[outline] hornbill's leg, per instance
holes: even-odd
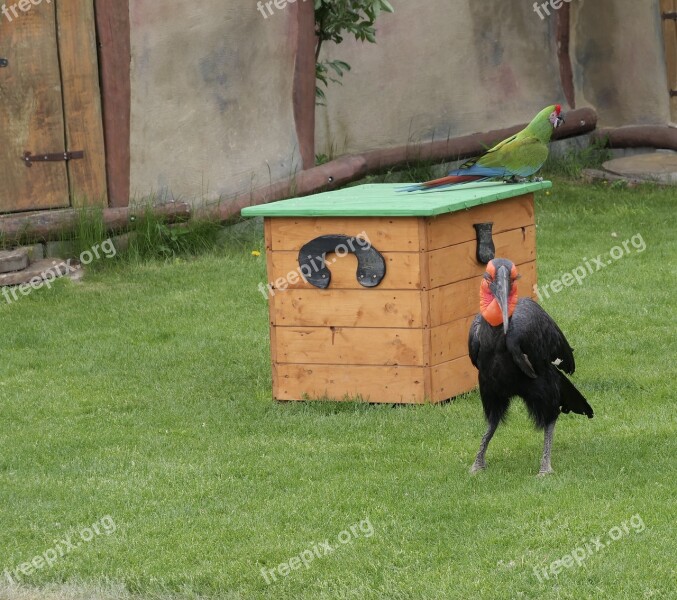
[[[556,424],[556,420],[546,426],[544,436],[544,449],[538,476],[543,476],[554,472],[551,466],[551,453],[554,429]]]
[[[470,470],[470,473],[475,473],[486,468],[485,459],[485,455],[488,445],[492,438],[498,426],[498,421],[494,422],[490,421],[486,432],[482,439],[479,451],[476,457],[475,461]]]

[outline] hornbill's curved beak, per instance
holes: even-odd
[[[504,334],[507,334],[509,326],[509,313],[508,302],[511,285],[510,273],[505,266],[500,266],[497,271],[495,276],[493,293],[498,303],[502,313]]]

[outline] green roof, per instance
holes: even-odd
[[[413,192],[397,192],[408,184],[369,184],[316,194],[309,196],[280,201],[258,206],[244,208],[241,214],[245,217],[317,217],[376,216],[427,217],[454,212],[506,199],[541,190],[549,189],[553,184],[549,181],[511,184],[500,182],[475,182],[437,190]]]

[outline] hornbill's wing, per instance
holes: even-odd
[[[510,325],[506,338],[506,344],[515,362],[526,375],[534,379],[553,362],[561,370],[569,374],[573,373],[575,369],[575,363],[572,349],[561,330],[550,316],[535,302],[528,298],[520,298],[510,321]]]
[[[479,329],[481,321],[481,316],[477,315],[473,321],[470,328],[469,333],[468,345],[470,358],[473,365],[477,368],[479,368],[477,362],[480,349],[479,334]]]

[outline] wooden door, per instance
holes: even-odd
[[[80,205],[106,205],[105,159],[97,60],[93,0],[52,0],[52,3],[24,4],[25,12],[18,8],[18,4],[6,3],[4,12],[0,13],[0,213],[58,208]],[[23,157],[26,152],[39,156],[84,151],[82,159],[34,162],[29,167]]]
[[[666,53],[666,61],[668,72],[668,76],[669,92],[671,96],[671,116],[673,123],[677,123],[677,0],[661,0],[661,9],[663,21],[663,28]]]

